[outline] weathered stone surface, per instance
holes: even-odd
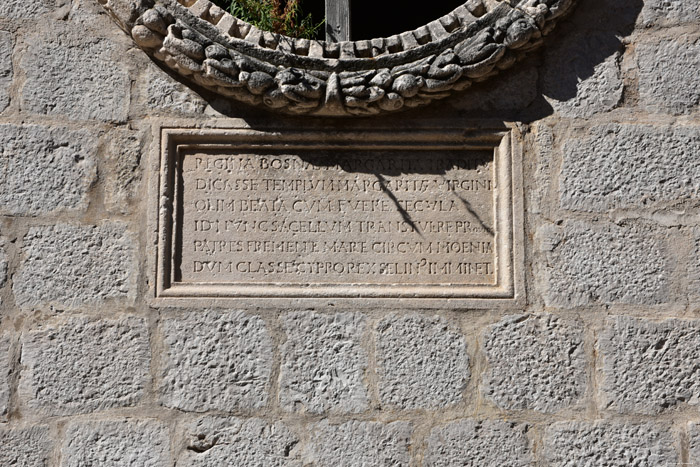
[[[645,0],[641,15],[642,22],[643,26],[660,25],[669,26],[691,22],[700,21],[700,4],[694,0]]]
[[[460,402],[470,374],[469,361],[464,337],[444,319],[437,316],[429,317],[420,315],[400,316],[394,315],[380,322],[376,330],[377,373],[379,377],[379,394],[383,404],[404,409],[435,408],[453,405]]]
[[[130,80],[124,62],[118,55],[122,51],[113,43],[89,33],[72,32],[59,29],[57,34],[41,34],[31,37],[28,41],[28,50],[20,63],[26,74],[26,81],[22,90],[22,106],[27,110],[41,114],[60,116],[75,120],[87,120],[92,119],[110,122],[122,122],[126,120],[130,97]]]
[[[12,60],[13,42],[12,34],[6,31],[0,31],[0,112],[4,111],[8,106],[10,101],[9,94],[9,86],[11,85],[13,74]],[[1,5],[0,10],[3,8]]]
[[[13,288],[17,304],[23,308],[51,305],[60,308],[77,308],[83,305],[99,305],[109,300],[116,300],[122,303],[131,303],[135,297],[136,279],[135,240],[122,223],[110,222],[98,226],[59,224],[48,226],[32,227],[24,239],[22,263],[13,283]]]
[[[368,364],[366,352],[361,344],[365,328],[365,319],[360,313],[340,313],[328,315],[317,313],[305,312],[286,315],[283,319],[283,326],[287,339],[281,349],[282,359],[280,379],[280,405],[287,411],[306,411],[311,413],[336,412],[359,412],[367,409],[369,403],[367,389],[364,383],[365,372]]]
[[[479,86],[479,90],[473,89],[471,93],[463,95],[457,95],[449,101],[452,106],[461,110],[478,110],[482,111],[503,110],[520,110],[525,108],[533,102],[537,96],[537,87],[538,73],[536,68],[532,67],[514,69],[511,73],[507,73],[500,77],[494,79],[492,83],[474,85]]]
[[[700,100],[700,87],[697,82],[697,71],[700,67],[700,41],[690,42],[683,40],[664,40],[657,42],[640,44],[636,48],[637,62],[639,70],[639,91],[641,102],[649,111],[658,112],[666,112],[674,114],[684,114],[696,109]]]
[[[572,307],[595,303],[657,304],[668,300],[669,270],[664,251],[665,246],[654,229],[640,226],[594,225],[582,222],[569,222],[561,227],[546,225],[540,228],[537,235],[540,250],[545,253],[546,261],[541,261],[541,269],[537,272],[547,306]]]
[[[552,425],[546,429],[544,440],[544,456],[552,467],[564,466],[579,467],[617,466],[622,467],[633,465],[643,467],[675,466],[680,459],[674,448],[673,435],[668,427],[649,424],[626,424],[610,422],[560,422]]]
[[[8,258],[5,249],[5,239],[0,236],[0,289],[4,286],[7,281],[8,267]],[[2,301],[0,298],[0,304]]]
[[[314,150],[285,149],[284,155],[260,146],[284,147],[302,144],[297,137],[262,135],[246,131],[223,137],[206,130],[163,130],[163,144],[179,144],[180,152],[170,151],[162,165],[161,206],[183,213],[157,225],[164,236],[170,229],[181,232],[182,242],[171,247],[182,266],[172,284],[162,284],[161,289],[174,288],[176,282],[189,283],[195,293],[197,284],[218,283],[221,294],[239,295],[336,296],[351,292],[363,297],[385,292],[387,296],[432,297],[445,291],[440,284],[453,283],[455,296],[484,296],[484,285],[496,285],[495,199],[503,199],[499,209],[512,202],[510,193],[494,194],[497,164],[510,164],[509,150],[471,151],[424,150],[410,140],[415,135],[403,132],[401,149],[385,151],[380,148],[367,150],[375,141],[372,134],[363,139],[351,134],[324,133],[325,144],[368,144],[334,150],[332,160]],[[253,140],[256,147],[236,157],[237,137],[245,135]],[[318,137],[301,136],[305,144],[317,145]],[[173,180],[182,180],[180,192],[168,187]],[[439,144],[446,137],[432,136],[429,144]],[[235,241],[220,242],[227,233],[235,234]],[[174,162],[174,154],[180,154],[180,162]],[[170,267],[162,262],[162,271]]]
[[[172,318],[164,320],[163,329],[165,348],[163,364],[162,400],[165,406],[194,411],[221,410],[230,411],[237,408],[259,408],[265,406],[268,400],[268,387],[272,369],[272,340],[261,317],[240,312],[206,312],[195,310],[182,319]]]
[[[586,138],[568,140],[564,146],[564,156],[559,189],[562,208],[580,211],[603,211],[615,208],[644,207],[651,203],[696,198],[700,195],[700,162],[696,156],[700,150],[700,127],[687,126],[660,127],[648,125],[629,125],[610,124],[593,127]]]
[[[530,445],[527,435],[529,427],[525,425],[500,421],[480,421],[467,419],[453,422],[433,429],[427,440],[427,448],[423,465],[427,466],[471,466],[475,467],[504,465],[513,466],[523,466],[530,465],[532,461]]]
[[[584,118],[614,109],[622,98],[623,84],[618,63],[620,56],[620,44],[610,33],[587,33],[569,35],[554,46],[546,56],[542,82],[544,94],[556,112],[565,117]]]
[[[0,336],[0,421],[5,421],[8,413],[10,400],[10,376],[12,368],[11,353],[11,341],[9,337],[5,336]]]
[[[6,18],[14,20],[19,19],[33,19],[46,13],[56,4],[56,0],[3,0],[0,4],[0,18]]]
[[[22,352],[21,359],[23,367],[20,383],[20,395],[26,405],[40,412],[50,414],[69,414],[90,412],[102,409],[135,405],[142,397],[145,385],[149,377],[149,350],[148,333],[145,320],[130,317],[116,320],[90,320],[86,318],[73,318],[63,324],[26,333],[22,339]]]
[[[147,104],[149,108],[157,111],[164,111],[185,114],[201,114],[206,108],[206,102],[188,88],[173,79],[160,69],[150,68],[148,74],[147,99]]]
[[[700,425],[696,422],[690,422],[687,427],[689,442],[689,460],[696,462],[700,457]]]
[[[343,467],[353,467],[361,465],[409,465],[410,453],[411,448],[410,443],[412,428],[408,422],[395,422],[387,424],[372,422],[351,421],[340,425],[333,425],[324,420],[312,427],[311,439],[304,454],[304,465]]]
[[[225,465],[233,467],[263,466],[268,467],[301,467],[299,455],[295,447],[300,440],[281,422],[271,424],[259,419],[248,419],[207,417],[200,420],[187,428],[187,447],[182,450],[177,463],[177,467],[207,467],[219,465]]]
[[[0,214],[21,215],[37,215],[65,211],[83,211],[88,207],[87,191],[96,178],[95,154],[97,147],[97,141],[91,133],[86,131],[72,131],[61,128],[50,128],[34,125],[26,125],[22,126],[8,124],[0,126]]]
[[[52,441],[50,437],[49,429],[44,426],[40,425],[29,428],[15,429],[0,428],[0,465],[6,466],[27,467],[43,467],[48,466],[52,447]]]
[[[550,315],[533,316],[518,315],[507,317],[486,329],[484,336],[484,352],[488,362],[482,389],[485,396],[504,409],[529,409],[544,412],[554,412],[577,402],[586,391],[586,360],[583,345],[583,329],[580,324]]]
[[[142,174],[139,169],[143,150],[142,144],[143,134],[136,131],[126,130],[115,130],[110,136],[107,156],[108,174],[105,180],[105,205],[110,212],[125,214],[129,212],[129,207],[131,203],[138,200],[139,190]]]
[[[84,422],[78,421],[72,422],[67,426],[62,451],[62,466],[69,467],[98,466],[103,467],[139,466],[160,467],[170,466],[169,455],[169,438],[167,429],[161,422],[128,419],[124,420],[90,421]]]
[[[696,405],[700,402],[700,369],[697,364],[700,354],[700,321],[669,320],[658,322],[623,316],[618,316],[609,320],[600,340],[599,351],[603,359],[602,402],[605,408],[623,413],[655,414],[684,403]]]

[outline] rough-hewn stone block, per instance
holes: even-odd
[[[362,315],[357,313],[340,313],[329,315],[317,313],[293,313],[283,317],[283,325],[287,338],[282,348],[282,362],[280,380],[280,404],[285,410],[321,413],[328,411],[339,412],[360,412],[368,407],[368,393],[363,381],[368,364],[366,351],[362,348],[361,343],[365,328],[365,321]]]
[[[157,69],[150,69],[148,73],[147,100],[147,104],[150,109],[185,114],[201,114],[206,107],[206,102],[189,89],[171,78],[161,70]]]
[[[544,454],[549,466],[586,467],[613,466],[625,467],[633,465],[643,467],[676,466],[679,458],[675,450],[673,437],[668,427],[649,424],[627,424],[608,422],[560,422],[552,425],[546,429],[544,440]]]
[[[500,111],[507,110],[520,110],[525,108],[534,101],[537,96],[537,85],[538,73],[536,68],[532,67],[514,69],[512,73],[505,73],[501,76],[494,78],[491,83],[476,84],[480,89],[472,89],[470,93],[462,96],[456,95],[449,101],[450,105],[460,110]]]
[[[689,442],[689,459],[694,462],[700,461],[700,424],[697,422],[690,422],[687,427]]]
[[[115,130],[110,135],[107,158],[108,172],[105,177],[105,205],[110,212],[125,214],[129,212],[129,204],[138,199],[139,189],[142,174],[139,170],[142,156],[142,145],[143,135],[136,131],[126,130]]]
[[[470,374],[469,363],[464,336],[450,326],[446,320],[437,316],[429,317],[418,315],[392,316],[380,322],[376,330],[377,371],[379,378],[379,392],[382,403],[391,406],[407,409],[446,407],[460,402]]]
[[[259,419],[247,419],[207,417],[200,420],[187,428],[187,447],[181,453],[177,463],[177,467],[205,467],[226,465],[236,467],[258,466],[273,467],[300,467],[299,453],[294,449],[300,440],[282,422],[271,424]]]
[[[700,400],[700,369],[697,364],[700,359],[700,321],[669,320],[658,322],[622,316],[618,316],[609,320],[600,340],[599,351],[603,359],[603,379],[601,387],[604,408],[624,413],[654,414],[682,403],[698,404]]]
[[[533,316],[520,315],[507,317],[487,329],[483,340],[484,352],[488,362],[482,389],[485,396],[504,409],[529,409],[544,412],[553,412],[566,407],[578,401],[586,391],[586,360],[583,345],[583,329],[581,325],[552,315]]]
[[[54,0],[3,0],[0,4],[0,18],[6,18],[14,20],[21,19],[33,19],[48,12],[55,5],[56,1]]]
[[[696,198],[700,195],[700,162],[696,156],[700,151],[700,127],[658,127],[647,125],[626,125],[610,124],[594,127],[586,138],[569,140],[564,146],[564,156],[559,188],[562,208],[580,211],[604,211],[615,208],[644,207],[651,203]]]
[[[312,427],[311,439],[304,455],[304,465],[312,465],[322,467],[352,467],[364,465],[373,465],[400,466],[409,465],[410,453],[410,439],[412,431],[411,425],[406,422],[395,422],[387,424],[372,422],[351,421],[343,424],[333,425],[325,420]]]
[[[96,178],[95,154],[97,147],[97,140],[88,131],[72,131],[60,128],[49,128],[33,125],[22,126],[7,124],[0,127],[0,214],[19,215],[36,215],[53,213],[59,211],[83,211],[88,207],[87,191]]]
[[[24,239],[22,263],[13,283],[13,288],[17,304],[23,308],[50,305],[59,308],[76,308],[86,304],[99,305],[108,300],[117,300],[126,303],[132,302],[135,295],[136,281],[135,240],[122,223],[113,222],[95,226],[59,224],[48,226],[32,227]]]
[[[433,429],[427,440],[427,448],[423,465],[427,467],[442,467],[463,466],[467,467],[498,466],[523,466],[530,465],[532,461],[531,449],[527,434],[529,427],[525,425],[500,421],[480,421],[467,419],[455,421]]]
[[[691,22],[700,21],[700,4],[695,0],[645,0],[641,14],[642,24],[645,26],[658,25],[671,26]]]
[[[0,422],[5,420],[9,410],[10,394],[10,376],[12,365],[10,351],[11,353],[11,341],[9,337],[5,336],[0,336]]]
[[[5,249],[5,239],[0,236],[0,289],[4,286],[7,280],[8,268],[8,260],[7,255]],[[0,304],[3,302],[0,298]]]
[[[639,93],[642,104],[650,111],[665,112],[676,114],[683,114],[696,109],[700,100],[700,87],[697,83],[697,71],[700,67],[700,41],[690,42],[683,40],[664,40],[656,42],[644,43],[637,45],[636,50],[639,79]]]
[[[0,465],[5,466],[28,467],[43,467],[48,466],[52,448],[52,442],[48,428],[44,426],[35,426],[30,428],[14,429],[0,428]]]
[[[11,83],[13,74],[12,60],[13,42],[12,34],[6,31],[0,31],[0,112],[4,111],[10,103],[9,94],[9,87]],[[1,5],[0,10],[3,8]]]
[[[257,408],[265,406],[268,400],[268,387],[272,369],[272,340],[261,317],[240,312],[206,312],[195,310],[182,319],[174,318],[164,320],[163,329],[165,348],[163,363],[162,401],[166,406],[193,411],[221,410],[230,411],[237,408]]]
[[[565,37],[547,53],[543,75],[543,92],[554,109],[564,117],[583,118],[614,109],[622,98],[623,84],[618,63],[620,56],[621,45],[614,35],[607,33],[594,33],[586,32]]]
[[[552,306],[572,307],[595,303],[659,304],[667,300],[670,270],[664,249],[665,245],[654,229],[644,227],[608,225],[596,226],[582,222],[570,222],[561,227],[548,225],[540,228],[537,235],[540,249],[545,253],[546,259],[541,262],[541,269],[538,273],[546,304]]]
[[[104,421],[71,422],[67,427],[62,450],[62,466],[69,467],[97,466],[104,467],[139,466],[160,467],[170,466],[169,455],[169,438],[167,428],[160,422],[140,420],[108,420]]]
[[[20,63],[26,74],[26,79],[22,92],[22,102],[25,109],[42,114],[59,116],[75,120],[85,120],[92,119],[111,122],[121,122],[126,121],[130,98],[130,80],[123,61],[118,55],[122,51],[113,43],[105,39],[96,37],[91,33],[66,31],[61,28],[57,34],[32,36],[28,41],[28,50]]]
[[[23,367],[20,383],[20,396],[29,407],[46,414],[67,414],[91,412],[102,409],[135,405],[142,397],[145,385],[149,377],[149,339],[145,320],[130,317],[116,320],[91,320],[87,318],[73,318],[64,324],[26,333],[22,339],[22,352],[21,359]]]

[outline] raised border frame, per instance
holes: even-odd
[[[243,300],[258,302],[262,299],[291,301],[304,303],[338,301],[351,303],[360,300],[392,301],[398,304],[409,301],[413,307],[431,308],[449,303],[451,308],[483,308],[504,301],[510,303],[520,302],[523,297],[523,247],[522,156],[519,139],[512,128],[483,128],[468,130],[461,127],[439,129],[367,130],[262,131],[243,128],[193,129],[183,128],[161,128],[158,159],[157,200],[150,201],[157,206],[156,229],[154,305],[170,305],[193,301],[200,304],[203,299],[226,303]],[[173,256],[176,252],[173,248],[177,221],[179,153],[177,148],[184,146],[228,147],[235,145],[248,148],[328,149],[336,147],[346,149],[438,149],[493,150],[497,189],[494,193],[494,218],[496,222],[496,256],[497,282],[496,286],[436,284],[402,286],[389,284],[319,284],[307,285],[270,283],[212,283],[184,284],[174,280]]]

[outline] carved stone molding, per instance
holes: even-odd
[[[450,13],[415,30],[385,38],[335,43],[293,38],[261,30],[232,16],[207,0],[98,0],[119,24],[146,53],[187,79],[220,95],[252,105],[289,114],[335,116],[368,116],[422,106],[468,88],[472,83],[483,81],[509,67],[542,44],[543,36],[550,32],[558,20],[572,9],[577,0],[470,0]]]

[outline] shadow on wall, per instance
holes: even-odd
[[[573,14],[559,24],[545,40],[544,47],[510,69],[461,93],[425,107],[380,117],[384,125],[434,118],[483,118],[493,120],[531,122],[544,118],[556,112],[569,117],[586,117],[592,114],[614,109],[622,101],[623,85],[618,63],[625,49],[622,39],[632,33],[637,18],[643,6],[643,0],[581,0]],[[293,125],[298,127],[300,120],[305,127],[345,127],[351,119],[354,124],[376,121],[376,117],[362,118],[341,118],[287,117],[225,99],[197,86],[186,82],[165,68],[159,68],[200,95],[217,112],[227,117],[243,118],[253,127],[269,127],[272,118],[276,125]]]

